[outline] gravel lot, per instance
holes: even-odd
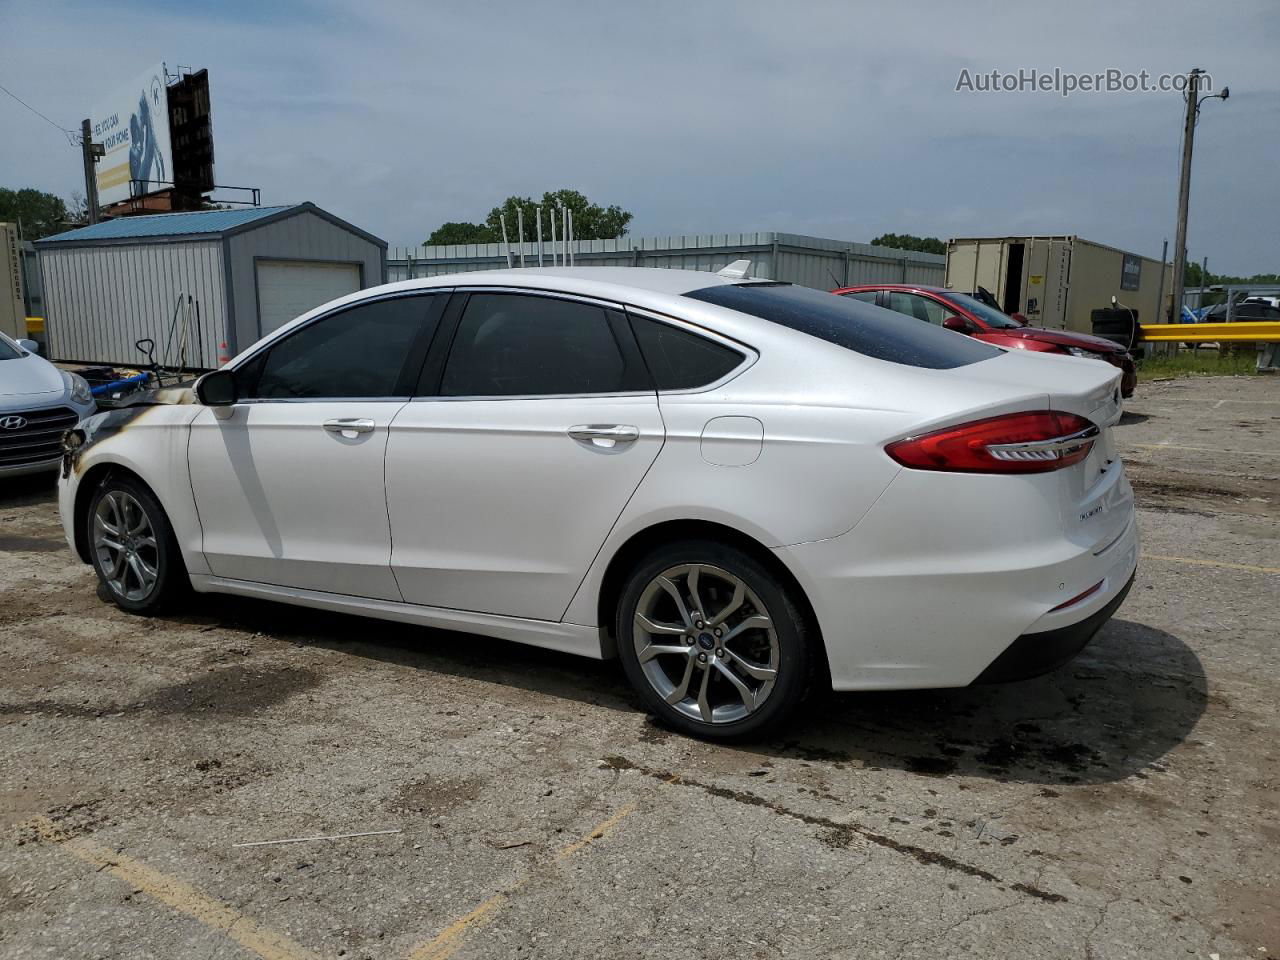
[[[1144,557],[1128,601],[1082,657],[1046,678],[997,688],[830,697],[781,741],[726,748],[683,739],[649,723],[615,666],[474,638],[227,598],[197,600],[184,615],[151,620],[129,617],[96,599],[93,576],[65,547],[48,480],[0,484],[0,954],[15,957],[295,958],[600,957],[1264,957],[1280,952],[1280,821],[1277,817],[1280,658],[1280,382],[1263,377],[1144,383],[1117,433],[1139,495]],[[238,842],[395,830],[365,837],[252,847]]]

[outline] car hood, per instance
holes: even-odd
[[[1001,335],[1015,337],[1067,347],[1073,346],[1090,351],[1104,353],[1118,353],[1125,352],[1125,347],[1100,337],[1073,332],[1052,330],[1030,327],[1025,327],[1017,330],[999,330]]]
[[[65,389],[65,384],[60,370],[46,360],[34,354],[30,354],[26,356],[0,361],[0,399],[46,395],[52,393],[62,393]]]

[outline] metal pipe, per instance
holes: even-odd
[[[562,244],[561,265],[568,266],[568,217],[567,208],[561,205],[561,240]]]
[[[574,232],[573,215],[571,208],[567,208],[569,234],[570,240],[574,242],[571,243],[569,256],[571,267],[575,262],[575,257],[576,237]]]
[[[512,257],[508,237],[504,212],[500,214],[500,219],[502,235],[502,241],[506,248],[506,262],[509,269],[513,267]]]
[[[538,267],[544,267],[543,254],[542,209],[540,205],[537,209],[536,223],[537,228]]]
[[[553,267],[557,265],[557,257],[556,248],[557,236],[555,211],[552,209],[549,216],[551,237],[551,258]]]
[[[525,265],[524,241],[523,236],[523,211],[522,207],[517,207],[517,228],[519,251],[519,262],[522,269]]]

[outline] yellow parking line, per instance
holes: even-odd
[[[1144,552],[1141,559],[1145,559],[1195,565],[1238,570],[1268,574],[1280,574],[1280,568],[1228,562],[1212,561],[1181,557],[1150,554]]]
[[[483,903],[473,911],[451,924],[430,941],[416,947],[409,956],[411,960],[444,960],[460,948],[468,935],[475,929],[493,919],[497,911],[504,905],[508,898],[507,894],[498,894]]]
[[[497,914],[509,901],[513,894],[532,880],[534,875],[529,875],[512,885],[510,889],[486,900],[473,910],[448,926],[432,939],[415,947],[408,956],[408,960],[446,960],[464,945],[469,935],[481,926],[493,920]],[[619,823],[636,809],[636,803],[630,803],[599,824],[579,840],[565,847],[556,854],[554,862],[559,863],[586,847],[606,837]]]
[[[265,960],[317,960],[317,955],[297,944],[285,936],[264,927],[231,906],[210,897],[185,882],[168,876],[142,863],[83,837],[70,836],[46,817],[38,816],[27,822],[43,840],[54,843],[81,861],[122,880],[156,900],[222,934]]]

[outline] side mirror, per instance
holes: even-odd
[[[942,325],[947,329],[964,334],[972,334],[976,329],[972,323],[965,319],[957,315],[952,315],[945,318]]]
[[[20,347],[29,353],[34,354],[39,354],[39,345],[36,341],[29,339],[20,339],[17,342]]]
[[[1020,313],[1016,312],[1010,315],[1013,320],[1026,327],[1029,323],[1027,317]]]
[[[228,370],[216,370],[202,376],[195,385],[195,394],[202,404],[215,407],[232,405],[238,400],[236,379],[233,372]]]

